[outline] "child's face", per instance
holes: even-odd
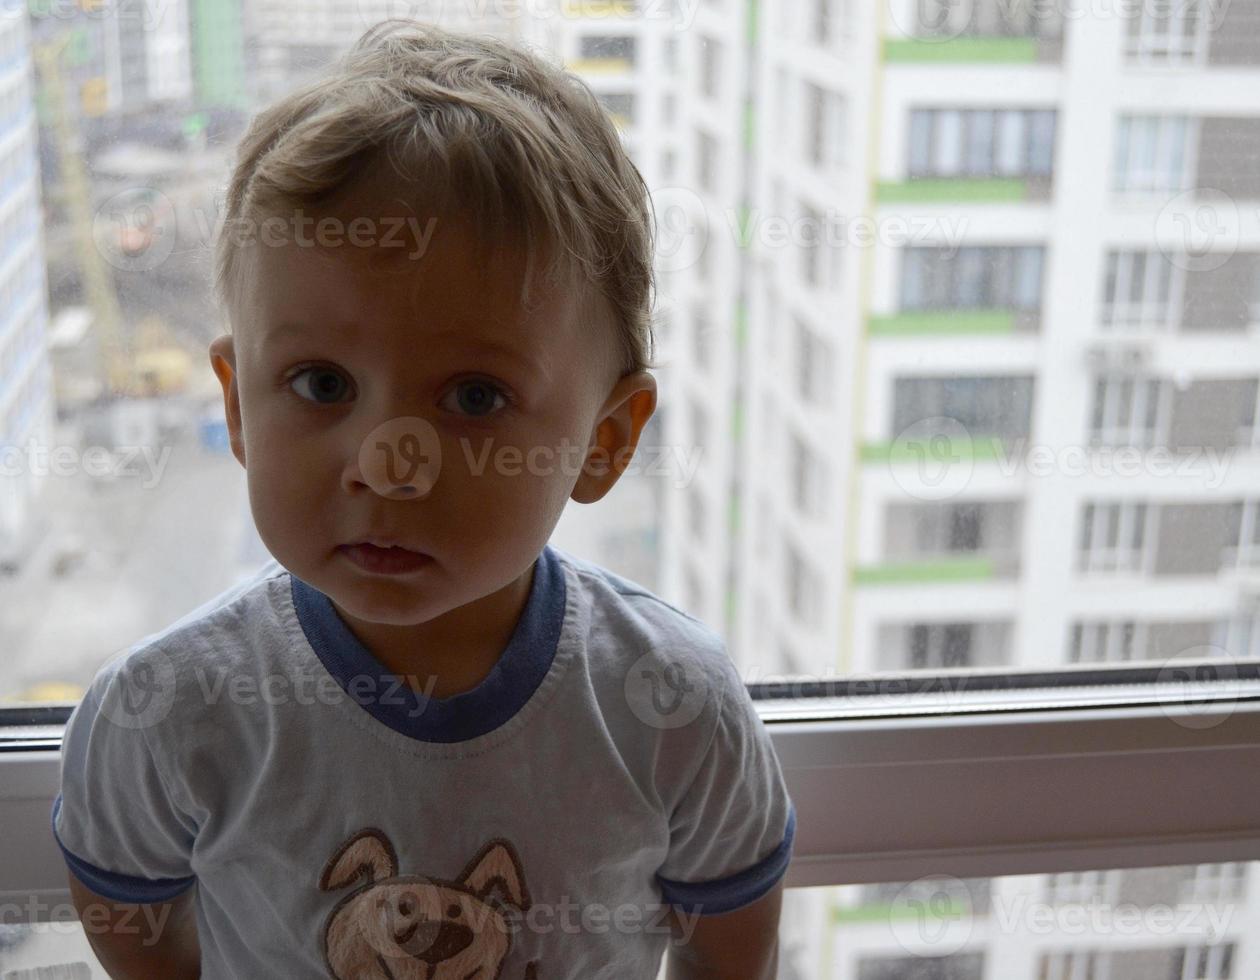
[[[402,204],[397,190],[377,185],[346,192],[317,214],[340,221],[340,239],[324,233],[324,245],[300,245],[316,236],[311,223],[300,229],[287,211],[283,245],[261,236],[241,253],[243,281],[234,335],[217,338],[210,357],[224,388],[233,450],[246,469],[251,510],[262,541],[283,567],[334,599],[343,612],[372,623],[402,625],[424,622],[503,588],[527,571],[548,539],[570,495],[586,503],[603,495],[617,479],[617,468],[602,476],[579,473],[591,447],[633,446],[655,403],[655,384],[645,371],[619,379],[610,325],[582,320],[575,291],[539,285],[532,294],[538,308],[522,312],[517,295],[522,256],[505,252],[488,268],[477,268],[467,248],[469,230],[454,219],[431,219]],[[339,548],[383,536],[433,559],[417,571],[395,576],[364,571]],[[403,463],[436,446],[440,455],[405,480]],[[364,246],[373,232],[380,241],[401,240],[400,247]],[[376,450],[382,435],[392,448]],[[395,468],[383,465],[392,450]],[[410,218],[402,229],[391,219]]]

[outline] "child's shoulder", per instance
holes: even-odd
[[[161,630],[146,635],[109,659],[96,673],[92,686],[98,695],[113,687],[114,697],[126,699],[128,691],[137,693],[133,700],[149,705],[148,712],[171,713],[176,701],[193,703],[206,700],[198,695],[216,682],[215,675],[228,678],[267,669],[269,659],[287,655],[289,628],[281,609],[282,590],[289,587],[289,573],[273,559]]]
[[[674,725],[657,725],[656,708],[676,702],[691,703],[693,719],[702,724],[715,725],[717,709],[743,682],[721,636],[706,623],[647,588],[596,563],[556,549],[563,561],[570,566],[581,593],[582,614],[579,618],[589,666],[595,678],[609,681],[622,701],[628,701],[641,722],[645,713],[653,716],[653,727],[670,727]],[[677,724],[686,711],[671,719]]]

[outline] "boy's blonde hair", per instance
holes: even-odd
[[[230,230],[288,207],[317,205],[354,180],[369,166],[386,159],[402,178],[419,186],[435,211],[471,216],[483,246],[523,245],[526,261],[521,297],[526,306],[540,255],[548,281],[584,282],[583,314],[604,322],[608,313],[597,309],[601,296],[615,319],[621,375],[652,366],[653,220],[648,190],[598,99],[583,81],[533,53],[486,34],[463,34],[414,20],[391,19],[371,27],[325,75],[256,114],[242,138],[227,191],[224,227],[215,247],[215,291],[230,312],[239,296],[240,244]]]

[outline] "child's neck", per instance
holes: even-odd
[[[530,596],[535,568],[533,563],[523,575],[507,586],[432,621],[414,626],[393,626],[361,621],[348,615],[337,606],[337,611],[348,627],[389,673],[399,675],[409,687],[429,697],[448,698],[475,688],[492,670],[509,643]]]

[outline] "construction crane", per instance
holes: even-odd
[[[68,103],[60,63],[71,37],[65,31],[57,38],[34,45],[34,54],[43,85],[56,148],[68,216],[87,304],[91,310],[101,352],[102,387],[112,400],[173,393],[183,389],[191,362],[188,352],[172,342],[164,326],[157,317],[146,318],[141,326],[139,343],[130,348],[123,336],[123,320],[111,272],[94,239],[94,218],[89,179],[77,124]],[[118,245],[125,254],[146,246],[145,228],[120,228]]]

